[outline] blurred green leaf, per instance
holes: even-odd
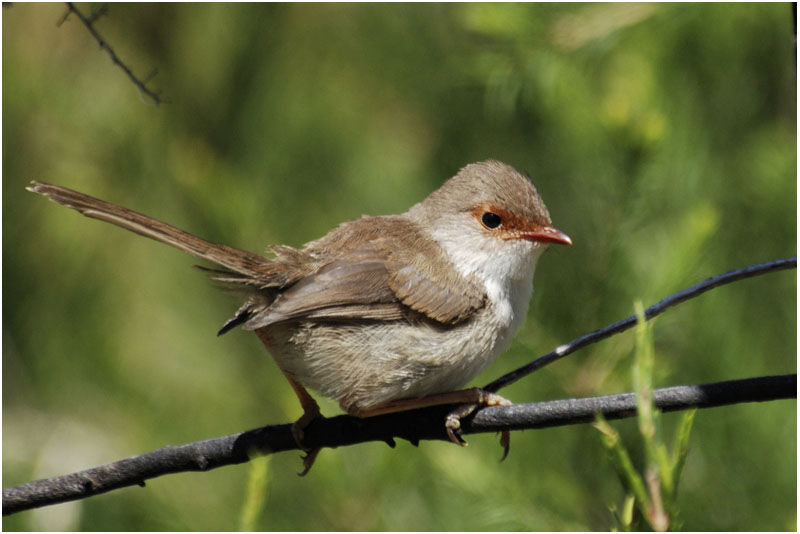
[[[249,473],[244,501],[242,507],[239,527],[239,531],[248,532],[260,530],[256,528],[258,518],[265,506],[267,499],[267,492],[270,456],[254,456],[249,463]]]

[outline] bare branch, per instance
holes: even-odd
[[[714,276],[667,297],[646,309],[644,312],[646,320],[650,320],[669,308],[699,295],[716,287],[747,278],[781,270],[796,268],[797,256],[751,265]],[[626,330],[636,325],[637,319],[634,315],[603,328],[579,337],[567,343],[521,367],[504,375],[482,388],[487,391],[494,392],[513,383],[527,375],[584,347]]]
[[[7,515],[29,509],[83,498],[134,485],[144,485],[145,480],[166,474],[187,471],[202,471],[248,461],[253,456],[298,448],[291,434],[291,424],[264,427],[240,433],[179,446],[171,446],[76,473],[31,482],[3,490],[3,514]],[[596,413],[602,413],[608,420],[634,416],[636,412],[636,401],[633,393],[483,408],[461,423],[463,432],[469,434],[511,429],[530,429],[592,422]],[[315,420],[305,431],[305,442],[310,447],[334,447],[372,441],[383,441],[394,447],[394,438],[406,439],[416,445],[420,440],[448,440],[442,421],[453,406],[440,406],[362,419],[346,415]],[[796,398],[796,374],[735,380],[704,385],[671,387],[654,391],[654,402],[659,409],[666,411],[713,407],[734,403]]]
[[[93,25],[96,20],[107,13],[107,6],[103,6],[99,9],[91,13],[89,17],[83,15],[72,2],[66,2],[68,10],[57,24],[61,25],[72,12],[78,17],[99,44],[109,55],[113,63],[121,68],[142,94],[150,99],[157,105],[166,101],[160,96],[160,91],[154,91],[147,88],[146,85],[150,81],[157,71],[153,74],[143,81],[136,77],[128,66],[122,61],[119,58],[111,47],[97,31]]]

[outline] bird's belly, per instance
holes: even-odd
[[[338,401],[344,410],[350,412],[367,410],[396,399],[413,398],[458,389],[468,382],[492,362],[510,337],[510,325],[496,324],[496,316],[485,309],[462,324],[446,327],[404,322],[374,322],[349,325],[345,323],[327,324],[323,323],[275,324],[257,332],[280,367],[302,384]]]

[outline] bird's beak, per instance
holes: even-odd
[[[531,241],[569,245],[573,244],[571,238],[563,232],[551,226],[538,226],[518,233],[515,237],[519,239],[523,239]]]

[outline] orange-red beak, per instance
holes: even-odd
[[[543,226],[519,232],[515,237],[519,239],[523,239],[531,241],[545,242],[568,245],[572,244],[571,238],[563,232],[551,226]]]

